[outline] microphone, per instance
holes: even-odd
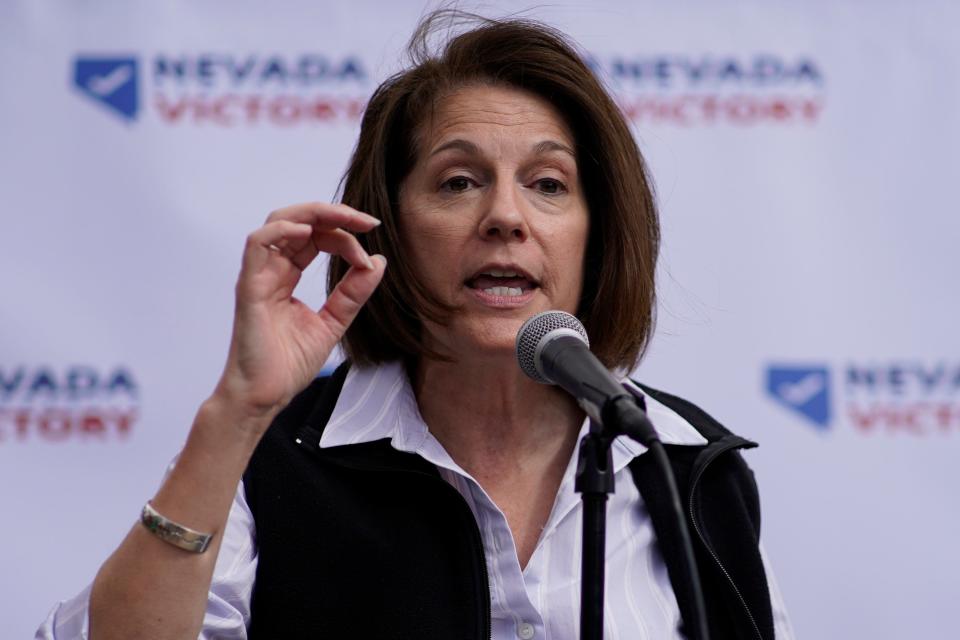
[[[625,434],[648,447],[659,438],[645,413],[638,405],[633,395],[624,388],[589,349],[589,341],[584,327],[574,315],[560,311],[547,311],[532,316],[521,326],[516,339],[516,353],[520,367],[527,376],[542,384],[555,384],[571,394],[588,415],[615,435]]]

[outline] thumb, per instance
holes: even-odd
[[[372,268],[366,268],[355,266],[350,268],[328,297],[324,305],[318,312],[320,319],[326,323],[329,331],[339,340],[344,334],[357,315],[360,309],[369,298],[382,279],[386,268],[386,258],[380,254],[371,256]]]

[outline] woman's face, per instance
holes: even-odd
[[[541,311],[556,309],[574,313],[580,300],[589,216],[575,157],[573,136],[557,111],[547,102],[530,93],[511,88],[482,86],[461,89],[441,101],[433,118],[420,127],[417,162],[400,188],[400,220],[405,248],[424,284],[444,301],[458,308],[448,327],[425,323],[431,338],[456,356],[499,356],[513,352],[516,333],[525,319]]]

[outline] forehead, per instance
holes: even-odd
[[[497,136],[508,140],[524,138],[552,139],[572,148],[574,143],[572,134],[559,111],[547,101],[532,93],[515,88],[499,86],[472,86],[459,89],[441,99],[431,115],[420,125],[419,136],[421,149],[428,152],[433,148],[452,138],[473,134]]]

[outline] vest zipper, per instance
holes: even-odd
[[[697,486],[706,468],[720,455],[734,449],[744,446],[742,441],[735,441],[712,453],[708,459],[699,467],[690,486],[689,501],[689,515],[694,528],[700,540],[724,575],[733,589],[752,625],[758,640],[764,640],[755,619],[739,589],[729,573],[703,535],[695,514],[695,498]]]
[[[442,484],[455,494],[458,502],[466,512],[464,516],[470,523],[471,536],[476,553],[475,558],[479,558],[480,571],[484,587],[484,597],[481,598],[483,605],[485,631],[487,640],[492,640],[492,630],[489,577],[486,562],[485,552],[483,547],[481,534],[473,513],[461,494],[447,482],[441,479]]]

